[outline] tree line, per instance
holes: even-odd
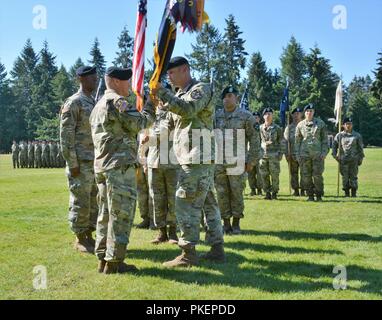
[[[221,106],[220,91],[229,84],[235,85],[243,92],[248,87],[251,111],[259,111],[268,106],[278,110],[285,86],[289,86],[291,108],[312,103],[316,105],[318,114],[328,125],[330,130],[334,132],[336,127],[327,120],[334,117],[335,92],[340,78],[333,70],[329,59],[324,56],[317,45],[306,51],[293,35],[280,55],[281,69],[270,70],[260,52],[248,53],[245,48],[246,41],[234,16],[230,15],[226,20],[226,27],[221,31],[212,24],[205,25],[192,46],[191,53],[187,55],[196,77],[213,85],[215,93],[214,103],[217,107]],[[9,151],[12,140],[58,140],[59,110],[65,99],[76,92],[78,88],[75,72],[78,67],[86,64],[95,65],[100,77],[105,73],[106,61],[101,51],[100,41],[96,38],[89,51],[90,58],[85,62],[80,57],[68,69],[63,65],[57,66],[57,57],[49,48],[48,41],[44,42],[41,50],[36,52],[30,39],[27,40],[21,52],[15,61],[12,69],[8,72],[0,61],[0,152]],[[355,129],[362,133],[366,144],[371,145],[382,146],[381,130],[382,126],[382,51],[378,56],[376,69],[372,72],[373,80],[370,75],[355,77],[344,89],[345,95],[344,99],[346,115],[353,116]],[[118,39],[118,49],[113,65],[123,67],[132,67],[134,40],[125,26]],[[145,77],[148,81],[153,70],[153,63],[149,60]]]

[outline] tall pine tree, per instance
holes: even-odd
[[[239,85],[240,80],[241,76],[241,71],[245,68],[246,64],[246,58],[248,54],[245,50],[244,46],[245,42],[241,37],[242,32],[241,32],[239,27],[236,23],[234,15],[230,15],[226,20],[226,25],[224,37],[224,41],[222,59],[222,65],[224,72],[224,76],[225,84]]]
[[[306,76],[306,67],[304,61],[305,57],[305,53],[300,43],[297,42],[296,38],[292,36],[286,48],[284,48],[281,57],[281,67],[282,65],[281,73],[284,83],[287,79],[289,80],[290,96],[290,100],[293,107],[299,106],[306,97],[306,94],[303,88],[304,81]]]
[[[55,99],[55,104],[59,106],[62,105],[67,98],[74,94],[76,89],[74,88],[72,83],[70,74],[69,74],[66,69],[62,64],[60,69],[53,80],[53,84]]]
[[[380,56],[377,62],[377,69],[373,72],[375,76],[375,80],[373,84],[371,89],[374,97],[376,98],[380,106],[381,109],[382,107],[382,52],[378,54]]]
[[[38,82],[37,69],[37,65],[39,59],[33,48],[31,40],[28,39],[20,55],[16,60],[13,68],[10,73],[11,77],[13,94],[15,97],[15,105],[17,105],[20,111],[21,115],[18,119],[17,127],[20,129],[20,136],[25,139],[32,139],[35,127],[35,117],[30,116],[33,114],[32,103],[33,105],[32,96],[34,88]]]
[[[125,26],[118,39],[118,45],[119,51],[116,53],[117,55],[116,59],[113,62],[114,65],[118,67],[127,68],[132,68],[133,53],[134,47],[134,40],[130,35],[128,31],[126,26]]]
[[[100,49],[100,44],[98,40],[98,38],[96,38],[90,52],[91,58],[88,62],[97,68],[97,72],[99,77],[103,77],[105,73],[106,69],[106,62],[104,57]]]

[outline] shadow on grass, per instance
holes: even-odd
[[[323,254],[343,254],[343,252],[336,250],[311,249],[302,248],[298,247],[285,247],[281,246],[265,245],[240,241],[235,242],[227,242],[223,245],[227,248],[235,250],[252,250],[256,252],[263,252],[267,253],[278,252],[293,254],[312,254],[316,253]]]
[[[382,236],[376,237],[371,236],[366,234],[349,234],[345,233],[341,234],[335,234],[315,233],[292,231],[266,231],[246,230],[242,230],[243,235],[266,236],[270,236],[277,237],[284,240],[299,240],[303,239],[324,240],[352,241],[378,242],[382,242]]]
[[[215,285],[225,285],[233,287],[251,288],[269,292],[277,292],[281,293],[296,292],[312,292],[327,289],[333,289],[333,285],[331,280],[321,281],[320,278],[326,278],[334,279],[337,274],[333,274],[333,265],[323,265],[314,263],[300,262],[269,261],[261,259],[248,259],[236,253],[227,252],[227,263],[223,264],[215,264],[206,262],[202,262],[198,268],[180,269],[167,269],[163,267],[144,268],[140,270],[138,276],[148,276],[175,281],[186,284],[197,284],[202,286]],[[352,281],[359,281],[362,283],[360,288],[353,288],[348,284],[347,289],[362,292],[381,294],[381,288],[382,270],[378,270],[368,269],[352,265],[347,267],[347,271],[348,279]],[[154,250],[133,250],[128,253],[128,258],[139,259],[148,259],[160,263],[174,258],[179,252],[179,250]],[[298,280],[287,280],[288,277],[303,277],[304,281]],[[219,272],[219,274],[209,272],[205,270],[208,269]]]

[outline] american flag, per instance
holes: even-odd
[[[147,0],[139,0],[135,37],[134,52],[133,67],[133,71],[132,88],[137,96],[137,108],[140,112],[143,108],[144,86],[144,72],[145,50],[145,38],[147,22]]]

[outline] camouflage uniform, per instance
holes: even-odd
[[[50,159],[49,147],[47,143],[45,142],[43,142],[42,145],[42,167],[44,168],[48,168],[50,167],[50,163],[49,159]]]
[[[262,178],[263,188],[266,193],[279,193],[279,188],[280,162],[282,155],[284,152],[284,147],[282,144],[282,129],[276,124],[272,123],[268,128],[265,124],[260,125],[261,147],[260,174]]]
[[[12,156],[13,168],[15,169],[20,167],[19,158],[19,145],[17,143],[13,143],[15,144],[12,144]]]
[[[29,143],[28,146],[28,167],[30,168],[34,168],[34,149],[35,147],[33,143]]]
[[[35,168],[41,168],[42,166],[42,154],[41,145],[40,143],[36,143],[34,152]]]
[[[58,167],[57,162],[57,154],[58,152],[56,142],[55,144],[54,142],[49,144],[50,156],[50,161],[51,165],[53,168],[57,168]]]
[[[161,134],[162,132],[162,139],[167,136],[169,137],[174,128],[174,115],[170,112],[158,109],[156,113],[156,120],[150,132],[150,138],[153,142],[153,146],[150,142],[147,160],[148,171],[149,187],[150,195],[153,201],[153,211],[154,225],[159,229],[163,228],[167,226],[176,227],[175,200],[176,189],[177,183],[178,165],[171,163],[170,154],[172,147],[171,141],[167,140],[168,146],[161,146]],[[160,155],[165,149],[166,147],[169,152],[167,154],[168,159],[161,159]],[[168,163],[161,163],[161,160]]]
[[[143,166],[139,164],[136,170],[137,193],[138,203],[139,210],[141,218],[145,221],[150,221],[150,226],[154,227],[153,226],[153,214],[152,201],[150,196],[149,187],[148,174],[145,174]]]
[[[226,158],[223,165],[216,165],[215,172],[215,187],[217,192],[218,202],[222,219],[236,218],[240,219],[244,218],[244,202],[243,193],[245,188],[247,175],[244,166],[242,174],[236,175],[229,174],[227,171],[233,165],[226,162]],[[258,133],[255,129],[255,119],[251,113],[238,107],[232,112],[227,112],[223,109],[217,111],[215,118],[215,128],[224,131],[226,129],[233,129],[233,149],[235,153],[237,149],[237,133],[239,129],[245,130],[245,163],[254,165],[258,161],[260,152],[260,138]],[[225,136],[224,141],[226,146],[229,139]],[[220,151],[225,155],[226,153],[224,149]],[[247,149],[249,144],[249,150]]]
[[[253,168],[248,174],[248,182],[251,189],[254,194],[256,190],[260,193],[263,187],[260,172],[260,166],[259,162],[259,158],[255,163]],[[258,136],[259,141],[261,141],[260,136],[260,124],[255,122],[254,127],[255,131]]]
[[[169,90],[165,88],[159,88],[157,95],[164,104],[168,103],[168,111],[180,116],[176,118],[174,136],[174,147],[175,155],[180,165],[175,207],[177,220],[181,231],[181,237],[178,244],[183,250],[191,250],[200,240],[200,225],[202,210],[204,210],[207,227],[206,240],[211,246],[224,243],[220,212],[213,192],[214,178],[214,167],[211,163],[214,159],[214,141],[204,141],[199,146],[198,141],[193,141],[193,128],[198,132],[202,129],[213,132],[214,109],[212,103],[212,91],[209,85],[194,80],[184,89],[179,89],[175,95]],[[207,143],[207,150],[211,150],[211,154],[203,153],[203,147]],[[202,164],[194,164],[193,159]]]
[[[20,143],[19,150],[19,160],[21,168],[26,168],[27,166],[27,145],[26,147],[25,143]]]
[[[60,143],[58,142],[56,146],[57,146],[57,154],[56,159],[57,163],[57,167],[61,168],[65,167],[65,161],[62,155],[61,149],[60,147]]]
[[[295,148],[295,136],[297,124],[293,123],[286,127],[284,134],[285,148],[287,160],[290,167],[291,183],[291,187],[296,191],[300,191],[300,181],[299,176],[300,166],[297,160],[297,156]],[[288,161],[288,157],[290,158]],[[300,174],[301,177],[301,171]]]
[[[362,162],[365,156],[363,149],[363,143],[362,136],[358,133],[353,130],[350,134],[343,131],[341,133],[337,134],[333,142],[333,146],[332,153],[333,157],[337,157],[339,151],[340,172],[342,176],[343,186],[344,191],[351,189],[358,190],[358,172],[359,166]]]
[[[89,119],[90,114],[94,107],[95,102],[93,98],[87,96],[80,90],[75,94],[67,99],[62,108],[60,114],[60,140],[62,153],[67,165],[66,171],[70,193],[69,202],[69,221],[71,229],[77,235],[95,230],[98,212],[97,201],[97,190],[95,182],[94,169],[94,148],[92,140]],[[70,169],[80,168],[80,175],[76,177],[71,176]]]
[[[297,125],[295,139],[295,153],[298,157],[301,167],[301,171],[302,181],[301,179],[302,188],[307,191],[308,195],[311,196],[315,194],[318,196],[322,196],[324,192],[324,181],[323,177],[324,167],[324,159],[327,155],[329,150],[328,147],[328,137],[325,123],[321,119],[315,118],[310,122],[306,119],[302,121]]]
[[[124,260],[135,213],[137,196],[136,185],[137,149],[137,133],[153,120],[152,106],[147,106],[145,111],[141,114],[128,106],[127,101],[113,90],[106,90],[104,96],[97,104],[91,114],[90,119],[92,134],[95,150],[95,161],[94,165],[99,193],[99,214],[97,224],[96,254],[99,260],[104,260],[108,262],[120,262]]]

